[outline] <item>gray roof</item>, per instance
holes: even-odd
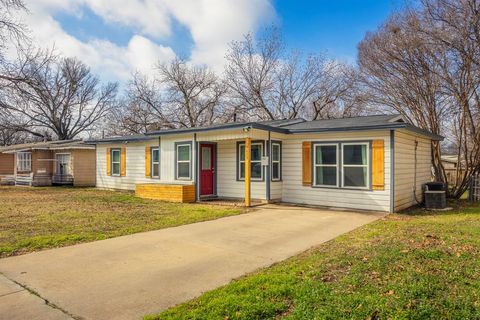
[[[429,137],[434,140],[443,140],[443,137],[406,123],[400,115],[396,114],[394,115],[376,115],[334,119],[329,119],[309,121],[302,119],[277,120],[253,122],[237,122],[221,124],[215,124],[210,126],[189,128],[168,129],[148,132],[144,134],[119,137],[113,137],[97,140],[88,141],[91,143],[106,142],[117,142],[140,141],[149,140],[156,136],[178,134],[192,133],[217,130],[222,130],[248,127],[287,134],[311,133],[322,132],[349,131],[386,129],[406,129]]]
[[[372,116],[366,116],[346,118],[316,120],[312,121],[306,121],[299,123],[286,126],[291,132],[310,131],[314,130],[317,131],[325,131],[343,129],[349,129],[370,127],[374,126],[376,127],[384,125],[389,126],[401,120],[402,118],[398,115],[374,115]]]
[[[55,150],[78,149],[95,149],[95,145],[87,144],[80,139],[76,139],[74,140],[62,140],[41,142],[37,142],[13,145],[4,147],[0,147],[0,152],[6,152],[10,153],[20,151],[43,150]]]

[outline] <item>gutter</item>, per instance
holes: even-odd
[[[165,135],[169,135],[195,133],[213,131],[225,130],[241,128],[249,128],[285,134],[319,133],[326,132],[366,131],[367,130],[385,130],[404,129],[423,135],[432,139],[433,140],[442,141],[444,137],[413,126],[407,123],[400,122],[396,122],[388,124],[351,127],[327,128],[286,129],[286,128],[271,126],[255,122],[249,122],[245,123],[233,123],[220,126],[197,128],[169,129],[169,130],[148,132],[143,135],[145,136],[129,137],[116,137],[104,139],[86,141],[85,143],[95,144],[100,143],[121,143],[146,141]]]

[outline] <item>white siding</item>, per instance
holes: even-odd
[[[283,182],[281,181],[272,181],[270,186],[270,190],[271,200],[282,200],[283,186]]]
[[[137,142],[122,144],[97,144],[97,164],[96,173],[97,187],[104,188],[134,190],[135,184],[144,183],[168,183],[193,184],[193,177],[195,170],[193,163],[195,156],[195,151],[193,146],[192,155],[192,181],[179,180],[175,180],[175,142],[193,141],[193,136],[189,135],[177,136],[171,136],[162,137],[161,141],[160,160],[160,179],[156,179],[145,177],[145,146],[158,146],[158,139],[154,139],[146,142]],[[122,177],[112,176],[106,176],[106,148],[120,148],[126,146],[126,176]]]
[[[219,141],[217,145],[217,150],[218,154],[217,157],[218,161],[217,168],[217,179],[218,183],[217,190],[218,197],[237,198],[243,198],[245,193],[244,194],[245,186],[244,181],[237,181],[236,176],[237,178],[236,148],[238,140],[230,140],[226,141]],[[251,197],[254,199],[266,199],[266,185],[265,181],[256,181],[252,180],[251,185]]]
[[[432,178],[431,163],[431,144],[430,140],[422,137],[407,133],[396,131],[395,134],[395,180],[394,193],[395,211],[401,210],[407,208],[416,204],[414,192],[416,186],[416,194],[418,202],[422,200],[422,185],[427,182],[430,182]],[[417,166],[416,183],[415,180],[415,162],[414,158],[415,146],[415,141],[418,141],[417,156]]]
[[[299,136],[295,135],[288,136],[288,139],[283,140],[283,185],[282,200],[286,202],[334,207],[338,207],[380,211],[390,211],[390,132],[386,131],[356,132],[326,133],[320,134]],[[356,141],[375,140],[378,139],[383,139],[385,152],[385,190],[381,191],[359,190],[351,190],[336,188],[318,188],[302,185],[302,159],[301,154],[303,141]]]

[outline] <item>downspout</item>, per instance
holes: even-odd
[[[266,175],[266,199],[267,203],[270,202],[271,198],[271,181],[270,177],[271,169],[271,161],[270,157],[271,153],[271,133],[272,132],[268,131],[268,140],[266,150],[266,155],[268,158],[268,163],[265,167],[266,172],[265,177]]]
[[[160,180],[162,176],[161,168],[162,164],[162,157],[163,153],[161,149],[161,137],[159,134],[158,141],[159,158],[159,170],[158,179]]]
[[[418,140],[415,140],[414,155],[414,179],[413,194],[415,202],[419,205],[423,204],[422,203],[422,202],[417,200],[417,156],[418,144]]]
[[[200,198],[200,193],[198,181],[199,172],[198,167],[198,163],[199,161],[197,149],[198,149],[197,142],[197,135],[198,134],[194,133],[193,138],[193,147],[194,153],[193,151],[193,156],[194,162],[193,160],[194,166],[194,175],[195,197],[195,201],[198,202]]]
[[[390,213],[393,213],[395,210],[395,132],[394,130],[390,130],[390,181]]]

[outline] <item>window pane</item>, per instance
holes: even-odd
[[[243,179],[245,178],[245,163],[240,163],[240,178]]]
[[[189,161],[190,159],[190,146],[188,145],[180,145],[182,146],[178,146],[178,152],[177,159],[180,161]]]
[[[259,161],[261,160],[262,154],[261,150],[262,146],[257,144],[256,145],[252,145],[251,150],[251,160],[254,161],[256,160]]]
[[[275,179],[280,179],[280,166],[278,162],[276,163],[272,163],[272,178]]]
[[[337,184],[337,168],[335,167],[317,167],[315,168],[316,172],[316,184],[319,185],[323,185],[336,186]]]
[[[112,153],[112,162],[120,162],[120,152],[117,150],[113,150]]]
[[[112,174],[120,174],[120,164],[118,163],[112,163]]]
[[[159,164],[153,164],[152,169],[152,176],[157,177],[159,176]]]
[[[201,148],[202,160],[201,158],[202,166],[202,170],[210,170],[211,168],[211,148],[207,147],[203,147]]]
[[[277,144],[273,144],[272,147],[272,160],[275,161],[279,161],[280,159],[280,146]]]
[[[190,164],[187,162],[183,163],[178,163],[178,177],[181,178],[189,178],[190,176]]]
[[[152,161],[155,162],[159,162],[159,150],[157,149],[153,149],[152,152]]]
[[[359,165],[366,165],[367,163],[367,150],[366,145],[344,145],[343,148],[343,158],[344,164]]]
[[[256,179],[260,179],[262,176],[262,166],[260,162],[255,162],[257,163],[251,163],[251,177]]]
[[[344,167],[343,172],[344,170],[344,186],[349,187],[366,187],[367,181],[367,168],[365,167]]]
[[[316,164],[328,164],[333,165],[337,164],[337,146],[331,145],[327,145],[329,146],[316,146]]]
[[[240,145],[239,147],[240,159],[242,161],[246,160],[245,159],[245,147],[244,145]]]

